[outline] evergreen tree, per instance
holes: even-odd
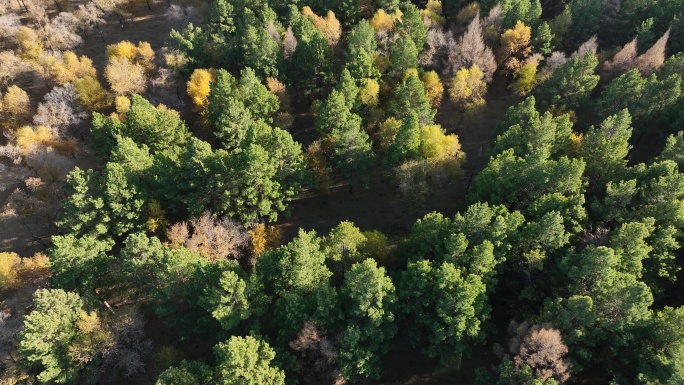
[[[394,142],[388,147],[385,161],[388,166],[397,166],[408,160],[416,159],[419,154],[420,144],[420,129],[417,113],[410,113],[404,120],[397,134]]]
[[[540,85],[535,94],[541,105],[546,108],[552,105],[559,107],[577,108],[585,101],[596,86],[599,80],[599,76],[594,74],[595,69],[598,64],[598,60],[591,51],[581,58],[572,58],[563,64],[554,71],[550,78]]]
[[[388,103],[387,111],[389,115],[397,119],[404,119],[412,113],[417,114],[420,123],[426,125],[432,123],[436,112],[432,107],[427,97],[423,83],[415,73],[410,73],[404,82],[397,87],[394,97]]]
[[[350,270],[346,272],[343,284],[340,290],[340,300],[344,309],[346,322],[339,348],[339,360],[340,370],[345,378],[352,380],[362,377],[375,378],[379,377],[379,365],[382,355],[388,351],[389,342],[396,332],[394,309],[397,300],[394,286],[390,278],[386,276],[385,269],[377,266],[371,258],[354,265]]]

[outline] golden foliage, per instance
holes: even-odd
[[[440,107],[443,96],[444,91],[444,87],[440,79],[438,74],[434,71],[428,71],[423,74],[422,79],[426,92],[426,97],[430,102],[433,108],[437,109]]]
[[[116,44],[108,45],[106,48],[106,54],[108,58],[119,57],[127,58],[128,60],[133,61],[135,60],[137,53],[137,47],[132,43],[128,41],[122,41]]]
[[[340,22],[332,11],[328,11],[327,15],[324,17],[319,16],[314,13],[309,6],[302,7],[302,14],[303,16],[311,19],[317,29],[321,31],[326,38],[330,46],[336,46],[340,39],[342,31]]]
[[[456,17],[456,21],[457,25],[467,25],[477,16],[480,11],[480,7],[478,2],[474,2],[461,9],[458,13]]]
[[[380,73],[384,73],[386,72],[388,67],[389,67],[390,60],[388,56],[382,54],[377,52],[373,52],[374,59],[374,63],[380,72]]]
[[[390,117],[382,123],[380,125],[377,135],[379,149],[385,149],[394,142],[397,134],[402,124],[402,120],[400,120]]]
[[[16,253],[0,252],[0,290],[5,290],[15,288],[20,284],[31,283],[36,283],[45,281],[49,274],[47,263],[48,259],[46,255],[39,253],[35,254],[32,258],[20,258]]]
[[[41,40],[33,29],[24,26],[20,26],[15,33],[15,37],[20,47],[17,54],[22,58],[27,60],[34,61],[38,59],[43,52],[44,48],[41,42]]]
[[[425,9],[419,11],[422,16],[424,23],[429,26],[444,26],[446,21],[442,11],[442,2],[439,0],[428,0],[427,4]]]
[[[383,9],[379,9],[373,16],[370,21],[370,25],[373,27],[376,32],[385,31],[389,31],[393,30],[394,22],[396,19],[396,15],[391,15],[386,13]]]
[[[515,91],[517,95],[522,96],[527,94],[532,91],[537,82],[537,73],[538,61],[534,60],[528,60],[521,68],[516,75],[516,80],[511,86]]]
[[[359,99],[362,105],[370,107],[377,107],[379,103],[379,92],[380,88],[379,84],[375,79],[364,79],[365,85],[359,89]]]
[[[500,45],[497,55],[498,62],[507,70],[512,73],[517,73],[521,68],[525,60],[531,52],[530,42],[531,38],[531,28],[527,26],[522,22],[518,21],[514,28],[506,30],[501,34]]]
[[[39,126],[34,128],[30,126],[24,126],[17,130],[14,136],[15,143],[20,149],[21,156],[26,156],[39,151],[45,151],[51,148],[63,155],[73,155],[78,152],[78,143],[75,139],[71,138],[64,140],[59,140],[52,129],[43,126]]]
[[[128,41],[121,41],[121,42],[107,46],[106,49],[107,56],[110,62],[111,62],[113,58],[124,58],[133,63],[142,66],[149,73],[154,71],[155,67],[153,62],[154,60],[155,54],[149,43],[144,41],[138,42],[137,46]]]
[[[154,233],[160,230],[165,230],[168,226],[168,221],[166,220],[165,213],[159,202],[153,199],[148,205],[148,211],[147,209],[148,219],[146,225],[148,231]]]
[[[381,266],[386,266],[390,263],[389,258],[390,251],[389,240],[387,236],[379,231],[375,230],[371,231],[362,232],[366,240],[360,244],[358,248],[360,254],[373,259]]]
[[[4,128],[9,129],[14,129],[31,117],[31,105],[28,93],[15,85],[11,85],[7,90],[5,94],[0,100],[0,122],[4,123]]]
[[[570,137],[572,144],[570,151],[569,151],[571,155],[576,155],[580,153],[582,147],[583,141],[584,138],[582,133],[580,133],[572,132]]]
[[[208,105],[208,98],[210,91],[210,86],[214,79],[217,71],[213,69],[195,69],[192,74],[189,81],[187,83],[187,93],[190,97],[196,109],[201,112],[205,112]]]
[[[269,76],[266,80],[266,85],[270,92],[278,97],[280,105],[280,110],[286,111],[290,110],[291,106],[291,100],[285,85],[277,79]]]
[[[131,102],[129,98],[124,96],[117,96],[115,99],[115,106],[116,112],[121,119],[125,119],[125,117],[129,110],[130,110]]]
[[[475,65],[468,69],[462,68],[456,73],[449,91],[450,100],[457,104],[467,112],[471,112],[485,106],[484,94],[486,93],[487,87],[483,72]]]
[[[255,223],[249,232],[250,238],[250,253],[254,256],[259,256],[266,250],[267,238],[266,225],[262,223]]]
[[[112,97],[102,86],[96,78],[91,76],[87,76],[75,80],[73,83],[79,97],[79,99],[82,105],[91,111],[99,111],[108,107],[112,104]]]
[[[2,252],[0,255],[0,290],[6,290],[15,287],[18,282],[18,267],[21,261],[20,257],[15,253]]]
[[[448,158],[459,158],[463,156],[460,143],[456,135],[446,135],[439,125],[429,125],[421,128],[420,135],[420,150],[421,154],[424,158],[438,160]]]

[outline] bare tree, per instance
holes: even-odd
[[[105,13],[92,2],[87,2],[89,3],[79,5],[74,13],[74,15],[78,21],[78,27],[86,36],[95,29],[100,30],[100,35],[104,42],[104,38],[100,26],[105,23],[103,16]]]
[[[20,18],[18,15],[12,13],[0,16],[0,48],[4,48],[7,49],[16,47],[17,43],[15,36],[17,29],[21,26]]]
[[[209,212],[205,212],[198,218],[194,219],[190,222],[193,229],[192,235],[186,243],[186,247],[213,261],[226,258],[232,258],[237,259],[248,242],[249,238],[248,234],[242,230],[238,224],[228,219],[216,220]]]
[[[327,377],[336,385],[342,385],[346,383],[345,379],[341,375],[336,365],[337,359],[337,353],[334,345],[330,339],[325,335],[325,331],[321,329],[311,320],[307,320],[296,338],[289,344],[292,349],[299,354],[299,359],[305,364],[301,367],[313,368],[305,373],[305,377],[314,383],[321,382],[321,377]]]
[[[285,33],[283,40],[283,52],[285,59],[290,59],[292,55],[296,49],[298,42],[291,27],[288,27]]]
[[[670,29],[668,29],[663,36],[654,43],[652,47],[648,49],[645,53],[636,58],[636,65],[643,75],[650,75],[660,68],[665,63],[665,52],[670,33]]]
[[[225,219],[219,220],[215,218],[208,212],[204,212],[200,217],[191,220],[190,224],[192,228],[192,236],[185,221],[172,226],[167,233],[167,237],[170,242],[170,246],[175,248],[183,246],[198,253],[208,259],[215,261],[226,258],[232,258],[236,259],[240,257],[249,240],[249,235],[241,229],[239,225],[231,220]]]
[[[563,342],[560,332],[550,324],[533,325],[529,320],[519,324],[512,320],[509,325],[508,332],[510,339],[508,343],[508,351],[512,356],[517,368],[527,364],[533,371],[537,379],[543,381],[552,378],[559,383],[565,383],[570,377],[571,366],[566,356],[569,350]],[[500,346],[496,349],[501,353],[505,352]]]
[[[22,59],[18,57],[11,51],[4,51],[0,53],[0,87],[6,87],[12,82],[16,82],[18,74],[25,71],[27,67],[26,63],[24,63]]]
[[[45,96],[44,101],[38,105],[37,112],[33,119],[34,124],[41,125],[53,128],[58,134],[63,135],[65,129],[78,124],[88,117],[88,114],[80,108],[78,101],[78,95],[72,83],[67,85],[55,87]]]
[[[74,14],[67,12],[63,12],[54,17],[49,24],[44,27],[44,33],[43,40],[47,43],[45,44],[55,50],[63,51],[71,49],[82,44],[84,40],[76,33],[79,23],[79,21]]]
[[[283,45],[283,41],[273,21],[270,21],[267,27],[267,31],[271,37],[273,41],[277,43],[280,48],[281,46],[281,49]]]
[[[604,62],[603,66],[607,76],[612,78],[620,75],[636,67],[637,51],[637,39],[635,38],[624,46],[613,58],[612,60]]]
[[[419,63],[423,66],[433,68],[439,67],[447,64],[448,54],[451,48],[457,44],[453,37],[452,33],[444,31],[440,29],[431,29],[428,31],[427,48],[421,54],[419,57]]]
[[[594,35],[580,46],[577,51],[572,54],[571,57],[580,59],[584,58],[587,53],[592,52],[596,54],[598,47],[597,37],[598,36]]]
[[[484,74],[487,82],[491,82],[493,75],[496,70],[497,66],[493,51],[486,45],[482,36],[482,30],[478,14],[469,25],[463,36],[459,39],[457,44],[450,48],[448,55],[449,69],[453,75],[461,68],[469,68],[476,64]]]

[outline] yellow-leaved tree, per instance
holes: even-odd
[[[106,91],[95,77],[89,76],[85,76],[85,77],[74,80],[73,84],[79,98],[80,103],[90,111],[99,111],[108,107],[112,104],[112,96]]]
[[[7,130],[15,129],[26,122],[31,118],[31,106],[29,97],[27,93],[16,85],[12,85],[7,89],[5,94],[0,99],[0,128]]]
[[[190,97],[194,106],[198,112],[205,113],[208,105],[208,98],[210,91],[210,86],[216,74],[216,70],[212,69],[195,69],[192,74],[189,81],[187,83],[187,93]]]
[[[426,92],[426,96],[433,108],[438,109],[441,103],[443,96],[444,91],[444,87],[440,79],[438,74],[434,71],[428,71],[423,74],[422,79]]]
[[[331,47],[337,45],[340,39],[342,33],[341,24],[332,11],[328,11],[325,18],[315,14],[309,6],[302,7],[302,15],[312,20],[316,28],[322,32]]]
[[[526,58],[530,55],[531,51],[530,43],[531,37],[531,28],[527,26],[522,22],[518,21],[515,26],[511,29],[506,30],[502,33],[500,41],[500,46],[497,52],[497,61],[508,73],[515,74],[520,70]]]
[[[458,71],[453,79],[452,84],[449,90],[449,94],[450,100],[456,104],[467,113],[475,112],[485,106],[484,96],[487,90],[487,85],[485,81],[483,72],[475,64],[469,68],[463,68]]]

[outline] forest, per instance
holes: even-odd
[[[0,0],[0,385],[69,384],[213,385],[422,385],[461,384],[488,385],[684,385],[684,91],[684,0],[77,0]]]

